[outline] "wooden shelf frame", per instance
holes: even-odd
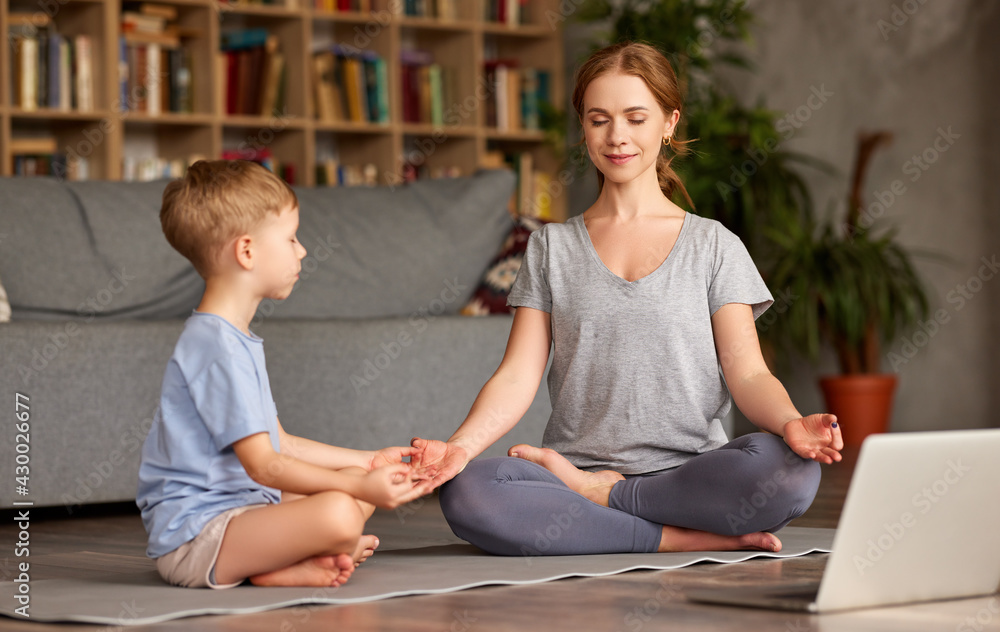
[[[119,110],[118,57],[122,0],[61,0],[53,19],[62,35],[89,34],[94,42],[95,109],[86,113],[45,108],[29,112],[13,105],[11,87],[13,51],[10,46],[0,47],[0,175],[11,175],[14,167],[7,148],[14,138],[36,135],[56,136],[61,147],[90,151],[90,179],[122,180],[126,141],[137,137],[154,138],[159,156],[182,159],[194,154],[217,158],[236,141],[269,146],[278,159],[296,164],[297,184],[314,185],[317,158],[335,147],[342,164],[373,162],[379,168],[381,185],[402,176],[404,160],[422,147],[428,167],[457,165],[464,176],[479,166],[490,148],[532,152],[534,164],[551,171],[554,181],[560,166],[542,131],[502,131],[485,126],[485,50],[497,50],[497,56],[549,72],[551,101],[561,110],[565,101],[562,32],[547,23],[552,14],[558,14],[560,0],[529,0],[530,23],[518,26],[490,23],[483,19],[484,0],[458,0],[459,14],[455,20],[406,16],[393,10],[404,6],[401,0],[373,0],[373,13],[327,12],[305,6],[229,5],[213,0],[151,0],[178,8],[178,24],[199,34],[185,43],[196,59],[194,74],[195,113],[164,113],[159,115]],[[376,51],[388,62],[390,117],[388,124],[317,121],[315,117],[310,67],[313,46],[328,41]],[[224,31],[261,26],[278,35],[286,63],[286,112],[280,117],[225,115],[217,87],[219,70],[214,56]],[[443,126],[402,122],[400,51],[412,47],[431,51],[436,63],[454,68],[458,98]],[[0,24],[6,36],[10,12],[37,11],[40,5],[26,0],[0,0]],[[565,195],[553,199],[553,214],[558,218],[566,217]]]

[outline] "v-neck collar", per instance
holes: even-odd
[[[664,269],[671,260],[673,254],[681,243],[686,233],[692,214],[686,211],[682,226],[672,247],[658,267],[646,275],[633,281],[628,281],[610,270],[598,254],[589,234],[582,214],[573,217],[568,221],[575,221],[582,240],[585,244],[596,264],[600,268],[617,283],[628,288],[633,288],[650,281]]]

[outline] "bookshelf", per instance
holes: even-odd
[[[517,117],[518,85],[527,86],[527,76],[541,75],[549,103],[564,108],[563,55],[559,0],[278,0],[281,4],[222,3],[215,0],[163,0],[148,3],[166,9],[172,42],[162,44],[162,60],[142,71],[131,47],[123,53],[123,20],[131,22],[140,3],[117,0],[0,0],[0,21],[9,43],[0,49],[0,175],[15,175],[15,151],[55,143],[71,165],[84,161],[85,169],[72,177],[113,180],[144,179],[163,172],[136,167],[155,157],[185,164],[193,159],[231,157],[236,149],[256,148],[266,151],[296,185],[326,184],[337,166],[352,168],[369,183],[398,184],[408,178],[471,174],[479,166],[496,166],[500,157],[537,175],[534,192],[552,191],[550,216],[564,220],[567,202],[558,185],[560,159],[523,109]],[[92,71],[92,102],[23,108],[23,86],[16,85],[24,53],[10,36],[14,23],[36,22],[38,31],[56,31],[64,40],[89,42]],[[324,85],[321,67],[314,67],[314,55],[328,51],[339,69],[350,67],[347,58],[367,59],[357,64],[359,74],[384,72],[379,93],[368,93],[372,117],[352,118],[349,111],[331,118],[316,89]],[[255,30],[266,31],[268,43],[282,56],[278,97],[258,96],[259,102],[279,105],[264,115],[267,105],[244,107],[237,113],[231,104],[250,91],[266,93],[265,79],[241,78],[221,48]],[[184,98],[151,106],[148,92],[120,82],[123,58],[132,79],[172,63],[181,64],[187,55]],[[508,125],[493,124],[497,99],[504,94],[492,70],[498,63],[505,67]],[[406,69],[406,62],[423,56],[422,68]],[[184,51],[175,59],[166,51],[176,47]],[[425,97],[428,84],[437,98]],[[378,98],[385,112],[378,119]],[[170,111],[181,102],[185,111]],[[358,10],[335,9],[349,4]]]

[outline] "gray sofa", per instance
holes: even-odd
[[[282,423],[290,432],[337,445],[365,449],[408,443],[413,435],[445,439],[461,423],[478,391],[501,361],[512,319],[507,315],[472,317],[458,315],[512,226],[505,204],[514,187],[514,175],[505,171],[481,171],[467,178],[418,182],[395,188],[295,188],[300,202],[300,239],[308,251],[298,285],[287,301],[262,303],[250,328],[263,337],[272,388]],[[82,504],[134,500],[140,449],[157,404],[163,372],[184,321],[198,302],[204,284],[187,261],[170,248],[159,229],[158,212],[165,181],[146,183],[94,182],[68,183],[46,178],[0,178],[0,279],[9,296],[14,318],[0,327],[0,408],[5,418],[0,458],[7,472],[7,484],[0,485],[0,506],[10,507],[13,500],[33,500],[36,506],[65,506],[71,513]],[[527,414],[513,431],[486,453],[495,456],[517,441],[539,441],[551,407],[544,382]],[[28,496],[19,496],[11,477],[17,453],[16,392],[27,396],[30,428]]]

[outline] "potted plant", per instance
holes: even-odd
[[[818,223],[812,218],[767,230],[778,249],[765,277],[772,288],[781,288],[794,298],[765,334],[778,348],[803,354],[815,362],[825,341],[836,352],[841,374],[819,379],[829,411],[840,419],[845,443],[858,446],[866,435],[887,430],[897,378],[895,374],[880,372],[882,342],[893,340],[899,331],[915,324],[921,318],[926,318],[929,310],[926,289],[911,262],[911,256],[896,240],[895,228],[875,233],[873,217],[863,212],[861,197],[865,170],[876,147],[891,140],[888,132],[860,133],[846,215],[840,223],[830,216]]]

